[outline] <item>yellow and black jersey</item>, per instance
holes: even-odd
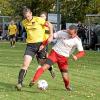
[[[8,33],[9,35],[13,35],[16,34],[17,30],[17,26],[15,25],[9,25],[8,28]]]
[[[22,24],[25,28],[27,35],[27,37],[26,42],[29,43],[33,43],[42,42],[44,40],[44,36],[45,30],[43,27],[45,24],[45,20],[42,18],[34,16],[32,19],[32,20],[29,21],[26,19],[22,21]]]

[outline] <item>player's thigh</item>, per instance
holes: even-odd
[[[29,66],[32,60],[32,57],[29,55],[24,55],[23,68],[27,70],[27,69]]]
[[[47,55],[46,48],[44,48],[44,49],[38,52],[37,53],[37,58],[42,59],[46,59],[47,58],[46,55]]]
[[[10,41],[12,41],[12,35],[10,35],[9,38]]]
[[[47,53],[45,49],[44,49],[38,52],[37,53],[36,57],[39,64],[43,65],[45,63],[47,56],[46,57]]]
[[[27,45],[24,55],[24,58],[23,67],[27,69],[29,66],[32,60],[32,58],[35,54],[35,50],[33,50],[33,46],[31,45]]]
[[[54,63],[58,62],[57,61],[57,53],[53,50],[52,49],[50,53],[49,53],[47,58],[49,59]]]
[[[13,39],[14,42],[16,38],[14,34]]]
[[[57,62],[59,68],[61,72],[67,72],[68,70],[68,59],[64,58],[66,57],[61,57]]]
[[[27,44],[26,49],[24,55],[28,55],[32,57],[36,54],[36,50],[34,46],[31,44]]]
[[[50,65],[51,66],[58,61],[57,60],[56,57],[57,59],[56,55],[57,56],[55,51],[53,50],[52,49],[46,60],[45,64],[49,65],[48,69],[49,67],[50,69]]]
[[[50,68],[50,64],[46,63],[45,63],[42,67],[44,71]]]

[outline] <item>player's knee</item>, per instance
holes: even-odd
[[[68,73],[68,70],[66,69],[60,69],[61,73]]]
[[[22,69],[27,70],[28,70],[28,66],[23,66]]]
[[[38,59],[38,63],[41,65],[43,65],[46,61],[46,59]]]
[[[29,66],[29,63],[24,62],[22,66],[23,69],[27,70]]]
[[[23,66],[28,67],[29,65],[29,63],[25,62],[24,61]]]
[[[44,71],[50,68],[50,65],[46,64],[44,64],[43,69]]]
[[[62,77],[64,77],[68,74],[68,70],[66,69],[60,69],[60,71],[62,75]]]

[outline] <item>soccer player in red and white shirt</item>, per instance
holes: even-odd
[[[57,38],[57,42],[53,47],[49,55],[47,60],[43,66],[37,70],[32,80],[29,85],[31,86],[36,82],[43,72],[47,70],[52,64],[57,63],[59,68],[62,75],[63,80],[65,85],[65,88],[70,91],[71,90],[70,86],[70,82],[68,74],[68,58],[71,54],[73,55],[73,59],[76,61],[78,58],[83,57],[85,53],[83,49],[81,40],[77,35],[77,27],[75,25],[71,25],[67,31],[59,31],[55,33],[54,34],[54,38]],[[72,54],[73,52],[76,48],[78,49],[78,53],[75,55]]]

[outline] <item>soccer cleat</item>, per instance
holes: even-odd
[[[31,81],[29,84],[30,88],[31,87],[36,83],[32,81]]]
[[[70,87],[66,87],[67,91],[72,91],[72,88]]]
[[[11,46],[14,48],[15,46],[16,45]]]
[[[14,87],[18,90],[16,91],[21,91],[22,85],[20,84],[18,84]]]

